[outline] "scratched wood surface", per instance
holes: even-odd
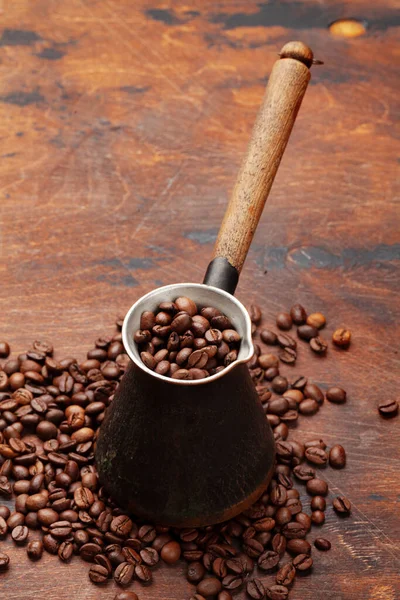
[[[83,357],[93,339],[113,329],[114,316],[127,310],[133,301],[158,285],[182,281],[201,281],[276,53],[289,39],[302,39],[326,65],[312,70],[312,80],[246,264],[236,296],[246,303],[256,300],[264,307],[264,323],[269,324],[278,310],[300,300],[309,310],[323,310],[329,322],[328,333],[341,324],[351,327],[355,339],[349,352],[329,350],[329,358],[318,360],[304,348],[294,371],[310,375],[324,387],[338,382],[349,391],[347,406],[324,405],[317,417],[301,418],[293,438],[303,440],[321,433],[328,443],[342,442],[348,451],[348,468],[343,472],[326,472],[333,494],[344,493],[353,503],[353,515],[341,521],[329,510],[323,531],[334,545],[330,553],[316,553],[313,577],[298,579],[290,596],[293,600],[354,599],[394,600],[399,597],[399,420],[381,421],[375,410],[379,397],[398,397],[399,276],[398,133],[398,14],[393,0],[258,2],[254,0],[191,1],[129,0],[14,0],[0,5],[0,213],[1,217],[0,312],[1,334],[18,354],[37,336],[53,339],[59,354]],[[29,563],[24,550],[0,541],[0,547],[11,554],[12,568],[0,578],[0,598],[15,600],[42,596],[52,600],[113,599],[115,585],[97,589],[87,580],[87,565],[76,559],[68,567],[48,555],[38,564]],[[155,570],[155,585],[139,590],[141,600],[188,599],[192,587],[185,581],[183,565]],[[361,37],[332,36],[327,26],[336,19],[356,16],[369,25]]]

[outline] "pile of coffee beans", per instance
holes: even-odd
[[[313,547],[322,552],[330,550],[331,542],[319,534],[327,511],[334,511],[341,519],[351,515],[351,502],[343,496],[329,498],[329,488],[322,474],[326,468],[340,469],[346,466],[346,451],[339,443],[329,448],[321,438],[298,440],[289,427],[302,415],[309,416],[320,410],[325,400],[339,404],[346,402],[346,391],[336,385],[325,392],[305,376],[297,375],[289,379],[280,372],[281,355],[268,354],[262,350],[261,344],[278,345],[282,349],[294,349],[288,335],[261,328],[261,309],[253,305],[248,309],[254,325],[255,355],[248,366],[276,440],[277,460],[272,481],[259,500],[249,509],[230,521],[214,526],[180,529],[159,526],[128,515],[116,505],[99,483],[94,458],[94,448],[100,425],[129,361],[121,340],[122,319],[117,319],[117,333],[97,339],[84,362],[72,357],[56,359],[51,343],[37,340],[28,351],[15,358],[9,358],[10,349],[7,343],[0,343],[0,356],[7,360],[0,366],[0,501],[0,541],[9,534],[14,543],[24,548],[30,560],[39,561],[44,551],[67,563],[76,556],[90,564],[88,575],[93,584],[101,585],[111,578],[121,587],[151,583],[153,570],[161,562],[171,565],[182,559],[187,563],[187,578],[196,588],[190,600],[215,597],[219,600],[231,600],[235,590],[245,590],[251,599],[285,600],[297,576],[310,573],[313,565]],[[279,330],[293,322],[304,320],[305,310],[297,305],[290,312],[278,315]],[[202,335],[213,329],[221,333],[232,328],[212,319],[224,315],[202,315],[211,324]],[[169,313],[162,304],[159,311],[174,317],[181,312],[195,311],[186,304]],[[123,590],[113,600],[139,600],[135,592]],[[11,561],[0,547],[0,571],[6,571]],[[314,328],[324,320],[317,312],[305,326]],[[303,486],[309,497],[307,502],[301,502],[298,486]],[[380,409],[387,415],[394,410],[388,400]],[[238,341],[221,340],[230,347]],[[193,339],[202,339],[198,329]],[[188,328],[178,333],[179,341]]]
[[[144,311],[141,316],[140,323],[140,329],[134,333],[134,340],[138,346],[142,362],[150,369],[159,374],[164,376],[182,380],[202,379],[218,373],[230,364],[237,360],[241,337],[226,315],[222,314],[217,308],[208,306],[199,308],[193,300],[187,297],[179,297],[173,302],[169,301],[160,303],[155,311]]]

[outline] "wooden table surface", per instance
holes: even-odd
[[[323,531],[334,546],[328,554],[318,553],[312,577],[297,580],[291,600],[354,599],[394,600],[400,597],[399,566],[399,420],[383,421],[375,411],[378,398],[398,398],[399,270],[398,139],[398,17],[393,0],[257,2],[253,0],[169,0],[34,0],[6,0],[1,4],[0,93],[1,337],[8,340],[17,354],[38,336],[53,339],[60,355],[72,354],[82,359],[94,338],[113,329],[115,314],[124,313],[139,296],[159,285],[183,281],[201,281],[276,53],[289,39],[302,39],[326,65],[312,69],[312,80],[246,264],[236,296],[246,303],[257,301],[264,309],[264,323],[271,323],[276,312],[299,300],[310,311],[320,310],[327,315],[329,333],[342,324],[352,328],[354,339],[350,352],[329,350],[329,358],[318,360],[304,349],[294,371],[310,376],[324,387],[338,383],[348,390],[346,406],[325,405],[316,417],[302,418],[292,438],[302,440],[321,434],[328,443],[343,442],[348,452],[348,469],[326,472],[333,494],[344,493],[353,503],[352,517],[341,521],[329,510]],[[87,565],[75,558],[69,567],[47,555],[39,564],[30,564],[24,550],[0,541],[13,560],[11,569],[0,578],[0,597],[9,600],[44,597],[50,600],[111,600],[116,592],[113,582],[100,590],[88,582]],[[153,586],[139,590],[140,599],[187,600],[192,587],[185,581],[183,565],[158,568]],[[327,27],[333,20],[354,16],[369,23],[364,35],[357,37],[334,36]]]

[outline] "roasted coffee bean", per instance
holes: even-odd
[[[0,537],[5,537],[8,531],[8,526],[6,521],[1,515],[0,518]]]
[[[191,583],[196,584],[204,578],[206,571],[204,566],[201,562],[197,561],[195,562],[189,563],[187,571],[187,580]]]
[[[29,532],[28,528],[24,525],[18,525],[12,530],[11,535],[12,538],[16,543],[21,544],[25,543],[28,537],[29,533]]]
[[[342,496],[338,496],[332,501],[333,507],[338,514],[342,516],[347,516],[350,514],[351,510],[351,504],[350,502],[346,497]]]
[[[310,347],[315,353],[320,354],[325,354],[328,348],[328,345],[325,339],[320,336],[317,337],[313,338],[312,338],[309,343]]]
[[[304,308],[301,304],[296,304],[294,305],[293,305],[290,311],[290,315],[294,324],[297,325],[301,325],[305,323],[307,318],[307,314],[305,309]]]
[[[63,541],[60,545],[59,549],[58,550],[58,555],[60,559],[64,562],[68,562],[72,557],[74,549],[73,543],[69,541]]]
[[[95,564],[90,567],[89,573],[89,577],[92,583],[98,584],[102,584],[106,582],[109,576],[108,572],[106,568],[100,565],[96,564]],[[117,583],[119,583],[118,580]]]
[[[277,344],[277,334],[276,334],[272,331],[267,329],[260,331],[260,337],[263,342],[268,345],[273,345]]]
[[[286,545],[287,545],[286,539],[282,534],[278,533],[272,538],[271,543],[271,548],[281,556],[283,555],[286,549]]]
[[[149,566],[155,566],[159,561],[159,555],[157,551],[153,548],[145,548],[140,551],[140,556],[144,564],[148,565]]]
[[[259,365],[262,369],[267,369],[272,367],[276,367],[279,365],[279,361],[278,357],[274,354],[262,354],[258,357],[258,361]]]
[[[290,522],[283,527],[282,530],[283,535],[288,539],[304,539],[306,535],[307,531],[301,523],[295,522]]]
[[[276,319],[276,323],[279,329],[284,330],[290,330],[293,324],[292,319],[289,313],[282,312],[277,315]]]
[[[161,557],[164,562],[168,564],[173,564],[177,562],[180,558],[181,554],[181,548],[178,542],[172,541],[164,545],[161,551]]]
[[[246,590],[247,594],[251,599],[256,600],[263,600],[265,597],[265,589],[263,584],[260,579],[255,578],[247,582]]]
[[[312,567],[313,563],[313,561],[310,555],[306,554],[300,554],[296,556],[293,559],[292,563],[296,570],[302,572],[308,570]]]
[[[310,506],[313,511],[317,510],[322,511],[324,511],[326,507],[326,501],[324,497],[320,496],[314,496],[311,500]]]
[[[346,399],[347,395],[345,390],[339,387],[332,387],[327,390],[326,395],[327,400],[333,403],[340,404],[346,403]]]
[[[302,512],[299,512],[296,516],[295,518],[297,522],[301,523],[305,528],[308,532],[311,528],[311,517],[306,514]]]
[[[335,331],[332,336],[332,340],[335,345],[341,348],[348,348],[351,342],[351,334],[350,330],[344,328],[340,328],[336,330]]]
[[[115,595],[114,600],[139,600],[139,599],[136,593],[127,591],[123,592],[121,592]]]
[[[305,456],[307,460],[313,464],[320,466],[326,464],[328,460],[328,456],[326,452],[322,448],[314,447],[310,447],[305,450]]]
[[[32,560],[38,560],[42,557],[43,551],[43,545],[42,541],[36,540],[32,541],[30,541],[27,546],[27,553],[28,557]]]
[[[253,323],[257,325],[261,322],[262,317],[262,313],[261,309],[258,305],[254,304],[251,304],[248,310],[250,318]]]
[[[287,364],[293,364],[296,362],[297,356],[297,352],[294,350],[290,348],[284,348],[279,351],[278,356],[280,360],[281,361]]]
[[[328,540],[324,538],[316,538],[314,542],[315,547],[319,550],[322,551],[327,551],[331,549],[331,542]]]
[[[264,570],[268,570],[272,569],[278,565],[280,559],[280,555],[276,552],[271,550],[267,550],[260,555],[257,563],[260,569]]]
[[[345,467],[346,463],[346,453],[344,448],[341,445],[337,444],[330,449],[329,456],[329,463],[331,467],[336,468],[341,468]]]
[[[317,496],[326,496],[328,492],[328,486],[326,482],[318,478],[315,478],[308,481],[307,482],[306,487],[307,491],[310,495]]]
[[[8,555],[4,553],[0,553],[0,572],[6,571],[9,567],[10,559]]]
[[[393,399],[384,400],[380,400],[378,404],[378,410],[381,416],[388,418],[391,418],[397,415],[399,411],[399,404],[397,400]]]
[[[318,330],[316,327],[305,324],[297,328],[297,334],[300,339],[307,341],[309,341],[314,338],[318,336]]]
[[[285,600],[288,596],[289,591],[288,591],[287,587],[280,585],[273,585],[266,588],[266,597],[270,600]]]
[[[288,400],[283,397],[272,400],[268,403],[268,413],[280,416],[278,415],[283,415],[289,409],[289,405]]]
[[[282,394],[287,390],[288,386],[288,381],[286,377],[278,375],[272,381],[271,386],[274,392],[281,394]]]
[[[292,554],[296,555],[301,554],[309,554],[311,551],[311,545],[307,540],[303,539],[289,539],[287,543],[287,551]]]
[[[319,409],[319,407],[318,403],[314,400],[310,398],[308,398],[300,402],[298,409],[301,414],[309,416],[313,415],[317,413]]]
[[[327,447],[325,443],[322,439],[313,439],[313,440],[306,441],[304,445],[306,450],[308,448],[315,447],[322,448],[324,451]]]
[[[241,576],[236,575],[232,574],[227,574],[222,580],[222,586],[228,590],[233,590],[237,589],[243,584],[243,580]]]
[[[215,596],[221,592],[222,588],[222,583],[218,579],[214,577],[204,579],[199,582],[197,586],[196,591],[200,594],[205,598]]]
[[[140,582],[145,583],[149,583],[152,579],[152,573],[150,569],[145,565],[141,564],[138,564],[134,566],[134,574],[137,580],[138,579]]]
[[[287,563],[282,567],[280,569],[276,575],[276,583],[279,585],[288,587],[292,584],[295,578],[296,574],[296,570],[291,563]]]

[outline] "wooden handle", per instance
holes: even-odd
[[[212,258],[225,258],[235,270],[240,273],[286,146],[310,78],[309,68],[313,62],[313,54],[308,47],[298,42],[292,42],[285,45],[280,54],[280,58],[274,65],[253,131],[251,140],[220,229]]]

